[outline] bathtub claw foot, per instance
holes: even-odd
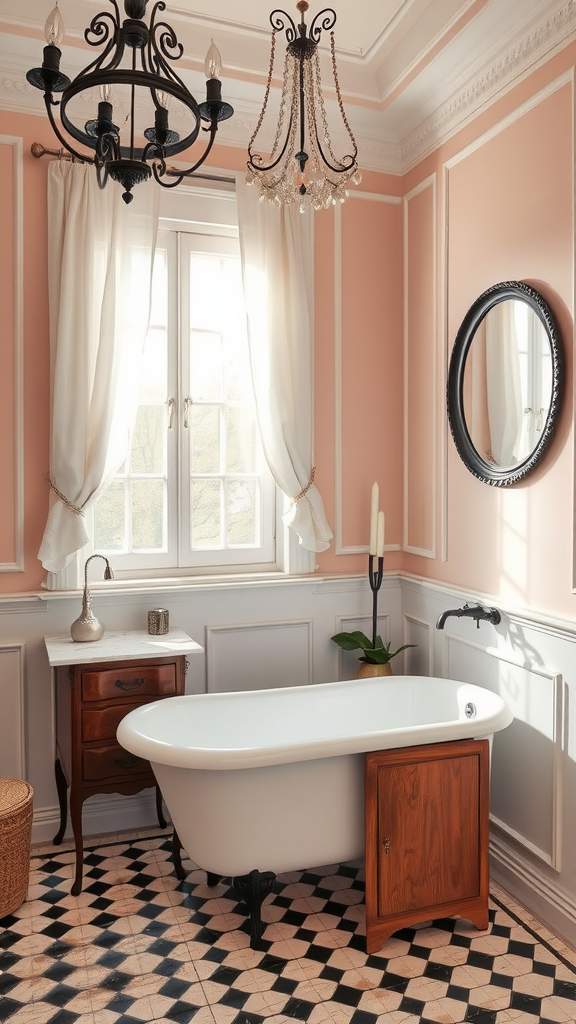
[[[265,929],[261,919],[261,909],[264,898],[273,890],[276,879],[275,873],[269,871],[260,873],[257,869],[248,874],[233,878],[232,884],[241,898],[248,907],[250,923],[250,948],[259,949],[258,943]]]

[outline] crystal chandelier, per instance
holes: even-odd
[[[308,199],[316,210],[346,201],[348,184],[360,184],[361,177],[356,159],[357,147],[344,110],[337,74],[333,27],[337,21],[333,9],[325,9],[315,16],[308,30],[303,18],[309,6],[307,0],[299,0],[296,6],[301,16],[298,27],[287,13],[276,9],[271,13],[272,37],[269,71],[263,107],[248,148],[247,182],[258,184],[261,200],[267,198],[280,206],[298,202],[302,212]],[[322,31],[330,31],[331,58],[336,98],[341,118],[352,147],[351,152],[339,159],[334,155],[322,91],[318,45]],[[279,115],[271,152],[267,158],[254,151],[256,141],[265,120],[270,94],[275,54],[276,34],[284,29],[287,41]]]
[[[144,20],[148,0],[124,0],[125,17],[122,21],[116,0],[109,0],[114,10],[97,13],[83,35],[87,44],[104,49],[73,81],[60,71],[61,51],[59,47],[64,35],[64,25],[57,5],[49,15],[45,29],[46,44],[41,67],[30,70],[26,76],[29,83],[44,92],[45,105],[52,128],[62,146],[73,158],[94,163],[101,189],[110,177],[124,186],[123,200],[131,202],[133,187],[153,176],[158,183],[171,188],[195,171],[206,159],[213,145],[219,122],[233,115],[233,108],[221,99],[221,59],[213,42],[206,57],[206,100],[199,104],[170,65],[183,55],[183,48],[171,27],[165,22],[156,20],[157,13],[166,9],[163,0],[156,0],[147,26]],[[196,143],[201,128],[209,134],[203,152],[192,166],[182,171],[167,167],[166,160]],[[99,95],[95,117],[85,121],[85,105]],[[87,153],[77,149],[74,143],[80,143],[91,152]],[[175,125],[169,125],[169,104]],[[59,125],[54,112],[59,106]],[[59,101],[54,94],[62,94]]]

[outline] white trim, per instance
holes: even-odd
[[[574,80],[574,69],[571,68],[519,106],[510,114],[494,124],[486,131],[444,163],[444,167],[450,170],[501,133],[522,117],[551,96],[560,89]]]
[[[334,551],[335,555],[357,553],[342,546],[342,489],[343,483],[342,460],[343,455],[342,418],[343,397],[342,388],[342,318],[343,314],[342,303],[342,210],[340,204],[334,207],[334,249],[333,272],[334,296],[334,427],[335,447],[334,451],[335,463],[334,469],[335,483],[335,506]]]
[[[348,198],[353,199],[365,200],[393,205],[401,205],[403,200],[401,196],[395,196],[387,194],[361,191],[350,191]]]
[[[403,203],[403,258],[404,262],[403,315],[404,324],[403,347],[403,391],[404,395],[403,410],[403,533],[402,550],[408,553],[435,559],[437,543],[437,475],[435,462],[437,457],[437,425],[438,411],[437,388],[437,291],[437,177],[435,171],[404,196]],[[409,544],[408,529],[408,504],[409,500],[408,483],[409,456],[408,445],[409,405],[409,257],[408,213],[410,200],[431,187],[432,189],[432,251],[431,255],[432,301],[431,322],[433,352],[434,354],[432,388],[433,401],[432,416],[432,494],[431,498],[432,510],[432,546],[429,550]]]
[[[440,266],[440,301],[438,332],[436,352],[441,345],[440,361],[442,376],[441,400],[439,402],[439,433],[440,437],[439,454],[440,498],[440,548],[439,557],[442,562],[447,562],[448,558],[448,449],[450,432],[446,409],[446,386],[448,370],[450,341],[448,332],[449,290],[448,278],[449,242],[449,177],[448,170],[444,164],[442,171],[441,208],[440,212],[442,224]]]
[[[490,840],[490,854],[496,868],[500,867],[511,873],[516,884],[513,889],[528,906],[533,904],[532,896],[536,895],[537,899],[542,900],[550,907],[573,925],[576,925],[576,900],[572,895],[559,888],[552,879],[546,877],[522,855],[522,852],[508,845],[505,841],[505,837],[501,837],[493,830]],[[509,875],[504,885],[510,892]],[[491,872],[498,878],[498,870]]]
[[[14,315],[13,324],[14,346],[13,352],[14,368],[13,393],[14,407],[13,435],[14,481],[13,505],[14,517],[14,563],[0,563],[0,572],[24,572],[24,408],[23,385],[23,317],[24,295],[23,242],[23,139],[0,134],[0,145],[13,146],[14,168],[13,218],[14,245],[12,253],[14,277]],[[8,489],[4,481],[3,494]],[[6,443],[10,444],[10,439],[6,437]]]

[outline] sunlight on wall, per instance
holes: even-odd
[[[508,490],[503,489],[498,492],[497,514],[499,551],[497,563],[500,569],[499,593],[504,598],[525,603],[528,595],[530,546],[529,525],[528,491],[520,488]]]

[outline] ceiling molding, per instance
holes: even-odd
[[[576,38],[576,3],[572,0],[563,0],[562,5],[546,18],[532,27],[529,32],[505,47],[501,47],[486,56],[486,64],[480,69],[476,68],[467,80],[460,82],[457,90],[413,131],[401,140],[401,161],[403,172],[409,170],[469,123],[484,110]]]
[[[356,139],[361,169],[400,175],[411,169],[555,54],[576,39],[576,0],[548,0],[530,9],[534,13],[516,24],[514,37],[506,36],[490,48],[482,47],[478,26],[474,53],[467,51],[468,36],[456,40],[427,70],[420,81],[414,81],[391,105],[367,105],[359,97],[345,98],[346,113]],[[20,114],[43,115],[45,109],[41,93],[26,82],[25,72],[39,60],[37,38],[1,33],[0,41],[0,108]],[[219,132],[218,143],[245,151],[258,119],[263,97],[262,85],[231,76],[226,81],[226,99],[235,107],[235,115]],[[185,70],[182,77],[195,94],[204,89],[203,73]],[[47,123],[44,145],[59,146]],[[70,50],[73,63],[81,67],[82,51],[75,47]],[[332,130],[334,145],[340,144],[339,130]],[[348,140],[344,134],[341,141],[345,151]],[[333,102],[329,98],[326,105],[329,111]],[[78,73],[72,66],[68,72]]]

